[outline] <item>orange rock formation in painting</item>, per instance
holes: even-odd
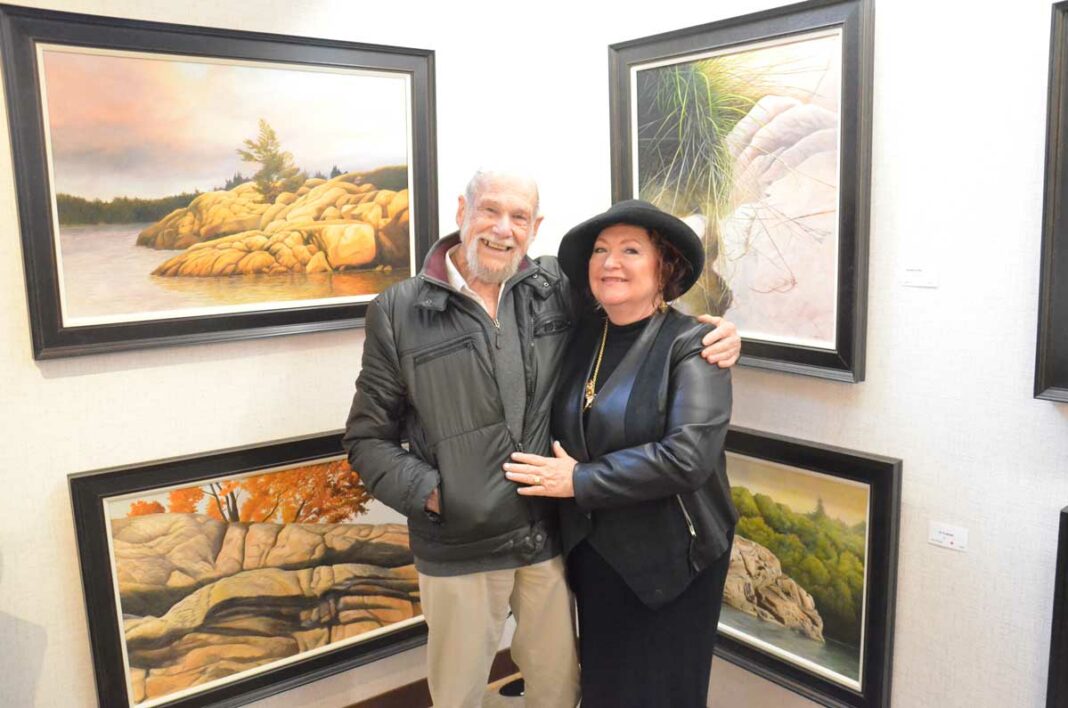
[[[152,274],[169,277],[205,277],[247,274],[278,274],[329,272],[355,269],[404,267],[410,262],[408,188],[406,167],[389,167],[367,173],[346,173],[330,179],[310,178],[295,192],[284,192],[271,204],[266,204],[253,182],[244,183],[228,191],[210,192],[196,197],[187,208],[178,209],[138,234],[137,244],[159,249],[186,249],[157,267]]]
[[[409,548],[406,528],[399,524],[319,524],[231,523],[199,514],[158,513],[112,520],[116,570],[134,702],[142,702],[378,629],[420,615],[418,578]]]

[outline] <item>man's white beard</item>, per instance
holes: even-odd
[[[514,239],[501,240],[493,239],[494,243],[513,247],[511,260],[503,266],[498,268],[493,268],[481,263],[478,256],[479,236],[473,236],[468,240],[465,250],[467,265],[470,271],[469,275],[485,283],[499,284],[504,282],[517,272],[520,263],[524,255],[523,251],[519,249]]]

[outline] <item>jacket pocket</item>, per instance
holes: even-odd
[[[451,542],[490,538],[526,525],[529,521],[526,500],[516,493],[517,485],[506,478],[502,466],[514,448],[505,425],[499,422],[479,430],[442,441],[435,450],[441,476],[441,529],[444,539]]]
[[[466,351],[475,356],[478,356],[474,341],[472,336],[467,336],[460,339],[446,342],[419,351],[413,355],[413,365],[417,367],[439,358],[447,356],[459,352]]]
[[[572,323],[566,315],[556,311],[543,314],[534,319],[533,335],[536,337],[559,334],[569,331]]]
[[[501,415],[499,397],[495,378],[482,350],[479,334],[470,334],[411,352],[406,376],[408,392],[419,426],[425,431],[425,442],[432,447],[441,440],[486,426]]]

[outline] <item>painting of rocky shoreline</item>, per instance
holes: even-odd
[[[106,503],[112,565],[130,705],[144,707],[164,703],[267,668],[350,643],[364,641],[421,621],[418,581],[402,518],[373,501],[343,458],[115,498]]]
[[[413,273],[414,233],[409,207],[412,177],[410,83],[404,74],[359,70],[317,70],[307,67],[44,45],[40,52],[42,97],[52,181],[52,212],[63,325],[72,327],[370,301],[379,291]]]
[[[731,637],[848,687],[860,690],[863,660],[866,569],[870,495],[868,485],[734,453],[728,453],[728,468],[733,500],[740,514],[725,590],[720,630]]]

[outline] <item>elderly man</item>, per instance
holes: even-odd
[[[478,172],[459,201],[456,219],[459,231],[439,241],[429,252],[420,275],[388,288],[368,308],[362,367],[344,438],[350,461],[374,496],[407,517],[424,613],[429,627],[428,682],[435,705],[451,708],[478,707],[510,606],[517,622],[510,652],[526,679],[526,705],[532,708],[572,708],[578,700],[578,672],[571,613],[552,500],[521,496],[502,474],[502,465],[515,450],[550,455],[549,413],[557,372],[573,319],[570,287],[553,256],[529,259],[525,255],[540,226],[537,185],[528,178],[507,173]],[[705,337],[709,362],[732,365],[741,347],[733,325],[727,323]]]

